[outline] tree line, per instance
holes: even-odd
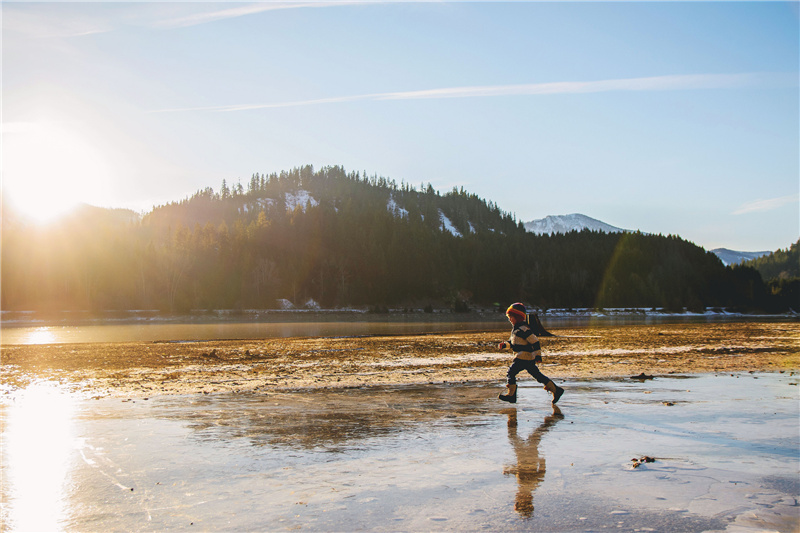
[[[541,307],[655,307],[675,310],[720,307],[742,310],[782,311],[789,306],[786,289],[768,286],[754,266],[725,267],[715,255],[678,237],[630,233],[574,232],[564,235],[536,235],[526,232],[521,223],[496,205],[458,188],[441,195],[428,184],[418,186],[331,166],[316,170],[308,166],[269,175],[254,174],[246,185],[223,183],[218,192],[206,188],[183,200],[155,208],[140,219],[131,220],[130,213],[88,207],[55,225],[43,228],[11,223],[3,223],[2,308],[6,310],[98,309],[160,309],[170,313],[206,309],[270,309],[282,298],[300,305],[311,298],[325,308],[451,306],[459,309],[520,300]]]
[[[772,253],[747,262],[745,265],[756,269],[767,283],[766,289],[773,299],[779,301],[778,305],[783,308],[791,308],[795,311],[800,312],[800,239],[786,249],[780,249]]]

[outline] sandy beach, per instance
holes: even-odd
[[[512,359],[510,352],[497,350],[497,343],[507,338],[507,330],[435,334],[341,337],[301,337],[255,340],[101,343],[2,346],[2,392],[11,395],[38,380],[53,380],[71,391],[95,397],[107,396],[140,398],[160,395],[355,387],[400,384],[429,384],[453,382],[504,382],[506,370]],[[544,360],[541,370],[552,379],[603,378],[680,373],[737,372],[760,371],[776,372],[800,370],[800,331],[796,323],[725,322],[711,325],[702,323],[579,327],[553,329],[554,337],[542,337]]]

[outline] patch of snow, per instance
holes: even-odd
[[[476,230],[474,226],[471,222],[468,222],[469,228],[470,233],[476,233]]]
[[[440,221],[444,230],[449,232],[453,235],[457,237],[462,237],[462,234],[458,230],[452,223],[450,220],[444,213],[440,208],[439,210],[439,215]]]
[[[286,299],[279,299],[278,298],[277,303],[280,308],[280,309],[287,310],[293,309],[295,308],[294,304],[290,301]]]
[[[600,309],[590,308],[572,308],[568,309],[560,308],[553,308],[537,311],[541,319],[548,317],[570,318],[579,317],[593,318],[636,317],[672,317],[676,316],[695,317],[713,317],[724,316],[728,317],[741,316],[746,316],[738,312],[732,312],[722,308],[709,308],[702,312],[691,312],[685,309],[681,312],[677,312],[667,311],[662,308],[648,308],[604,308]]]
[[[304,190],[299,190],[295,193],[286,193],[285,200],[287,211],[294,211],[299,205],[304,212],[308,206],[315,207],[320,203],[311,196],[309,192]]]
[[[313,299],[309,299],[304,303],[304,308],[308,309],[319,310],[321,309],[321,306]]]
[[[391,194],[387,203],[387,210],[395,216],[399,216],[401,218],[406,218],[408,215],[408,211],[405,209],[400,207],[396,202]]]

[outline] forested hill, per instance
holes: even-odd
[[[52,227],[40,229],[3,223],[2,308],[8,310],[41,309],[161,309],[178,313],[203,309],[272,308],[283,298],[300,305],[312,299],[324,307],[399,307],[450,306],[459,311],[475,305],[520,301],[539,307],[661,307],[677,311],[687,308],[698,311],[708,307],[779,311],[789,307],[783,294],[770,292],[755,269],[743,266],[726,268],[715,255],[677,237],[585,231],[551,235],[529,234],[519,222],[493,204],[459,189],[441,195],[429,185],[417,187],[379,177],[346,172],[338,167],[302,168],[267,176],[253,175],[248,184],[224,185],[216,192],[208,188],[182,201],[155,208],[138,222],[121,216],[76,215]]]
[[[787,249],[782,249],[774,252],[746,262],[745,264],[758,270],[765,280],[786,280],[800,277],[800,239]]]
[[[184,201],[155,208],[145,219],[145,224],[163,226],[188,226],[225,223],[229,226],[238,223],[246,225],[260,221],[279,222],[310,210],[336,216],[340,220],[354,219],[364,223],[396,222],[402,224],[417,225],[432,231],[444,231],[456,236],[488,231],[506,234],[525,230],[511,215],[503,212],[494,204],[457,188],[442,196],[429,185],[420,185],[419,189],[407,183],[398,184],[393,180],[375,175],[371,177],[354,172],[348,173],[340,167],[325,167],[316,172],[311,165],[290,171],[265,175],[254,174],[246,186],[241,183],[231,186],[224,181],[218,193],[209,188],[198,192]]]

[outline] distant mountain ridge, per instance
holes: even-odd
[[[726,266],[734,265],[749,261],[771,254],[771,251],[750,252],[736,251],[724,248],[719,248],[711,250]]]
[[[572,231],[581,231],[585,229],[610,233],[626,232],[630,230],[622,229],[579,213],[572,213],[574,214],[549,216],[524,223],[525,229],[529,232],[537,234],[566,234]]]
[[[540,235],[567,234],[573,231],[581,231],[585,229],[609,233],[628,232],[632,230],[622,229],[579,213],[575,213],[567,215],[556,215],[534,220],[524,223],[525,229],[529,232]],[[755,252],[737,251],[724,248],[718,248],[711,251],[727,266],[748,262],[771,254],[771,251],[759,251]]]

